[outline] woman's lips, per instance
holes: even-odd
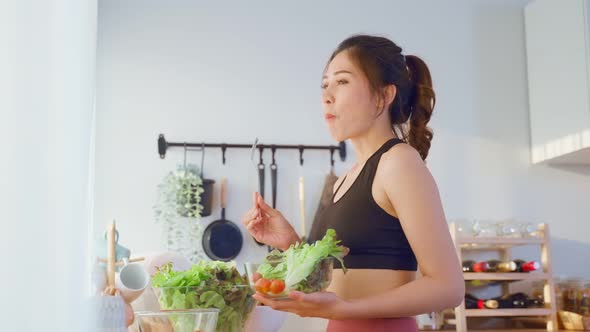
[[[325,120],[328,121],[332,120],[336,118],[336,116],[331,114],[325,114]]]

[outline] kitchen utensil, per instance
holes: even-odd
[[[144,291],[149,285],[150,281],[150,277],[143,265],[137,264],[130,264],[128,260],[124,258],[123,263],[125,263],[116,277],[116,288],[119,289],[124,300],[128,303],[135,301]]]
[[[272,164],[270,165],[271,173],[271,178],[272,200],[272,208],[276,210],[277,190],[277,179],[278,167],[276,163],[275,156],[276,148],[272,146]],[[267,245],[268,252],[272,251],[272,247]]]
[[[250,162],[252,166],[256,169],[256,176],[258,179],[258,191],[262,197],[263,195],[262,191],[264,190],[264,186],[260,184],[264,182],[264,180],[260,181],[261,175],[261,171],[260,173],[259,165],[255,163],[254,159],[256,150],[258,148],[258,144],[259,140],[257,136],[252,147],[250,153]],[[258,241],[253,237],[252,238],[255,243],[261,246],[265,244]],[[261,217],[261,213],[259,211],[258,217],[260,218]],[[263,177],[264,176],[264,172],[262,172]],[[262,164],[263,166],[264,168],[264,164]]]
[[[272,146],[274,147],[271,147],[272,155],[272,162],[270,166],[271,172],[272,197],[272,205],[273,209],[276,209],[277,184],[277,175],[278,169],[275,158],[276,147]]]
[[[259,176],[258,166],[255,162],[254,159],[256,150],[258,146],[258,141],[260,140],[256,137],[253,145],[252,146],[250,153],[250,161],[251,165],[255,168],[256,172],[255,171],[257,179]],[[260,191],[260,187],[259,186],[258,191]]]
[[[223,177],[221,185],[221,219],[215,221],[208,225],[203,234],[203,248],[208,257],[215,260],[228,261],[236,257],[241,250],[243,243],[242,233],[236,224],[226,219],[225,215],[226,209],[227,183],[227,179]]]
[[[263,149],[259,147],[259,162],[257,166],[258,172],[259,188],[259,192],[263,199],[264,198],[265,186],[265,165],[263,159]]]
[[[301,238],[303,242],[305,242],[307,237],[306,228],[305,207],[305,194],[304,177],[300,175],[299,182],[299,202],[301,225]]]
[[[115,220],[108,226],[106,235],[107,239],[107,287],[111,293],[114,293],[115,279],[116,249],[115,244],[116,246],[116,237]]]

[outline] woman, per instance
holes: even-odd
[[[328,291],[310,294],[292,292],[288,295],[294,301],[274,301],[259,294],[254,295],[258,301],[275,309],[291,312],[303,317],[320,317],[330,319],[327,331],[417,331],[414,315],[458,306],[464,297],[464,284],[458,259],[449,233],[437,187],[425,164],[433,135],[428,126],[435,102],[430,73],[425,63],[417,56],[403,56],[401,48],[388,39],[379,36],[357,35],[344,40],[333,53],[324,72],[321,85],[324,116],[332,137],[338,141],[350,140],[355,150],[356,164],[335,183],[333,204],[326,208],[319,222],[312,226],[309,242],[320,239],[328,228],[336,229],[337,236],[350,251],[343,261],[349,272],[336,268]],[[282,249],[301,240],[280,212],[268,206],[258,193],[254,193],[254,206],[244,214],[243,223],[257,241]],[[422,277],[416,280],[416,266],[420,266]]]

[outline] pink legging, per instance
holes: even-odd
[[[389,318],[375,319],[353,320],[330,320],[328,324],[326,332],[417,332],[418,330],[417,323],[413,317],[408,317],[406,318]]]

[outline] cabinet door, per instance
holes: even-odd
[[[590,86],[588,44],[589,24],[586,16],[590,11],[587,0],[569,0],[565,1],[545,0],[538,0],[530,3],[525,9],[525,21],[529,102],[532,157],[532,162],[539,162],[550,159],[585,148],[590,147]]]

